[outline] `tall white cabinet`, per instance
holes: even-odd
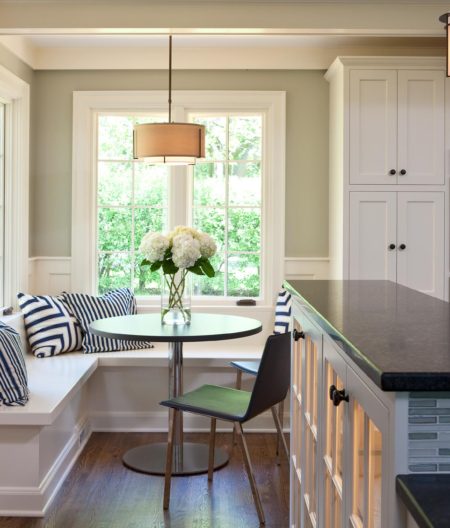
[[[395,281],[437,297],[448,299],[448,184],[446,174],[446,130],[449,126],[445,110],[446,90],[445,61],[434,58],[337,58],[325,76],[330,84],[330,279],[385,279]]]

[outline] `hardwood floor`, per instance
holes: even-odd
[[[235,448],[230,463],[224,468],[215,472],[213,484],[208,485],[206,475],[173,478],[170,511],[164,514],[162,507],[163,478],[139,474],[125,468],[121,462],[121,455],[129,448],[151,442],[166,441],[166,435],[141,433],[94,433],[53,503],[46,517],[42,519],[0,517],[0,528],[251,528],[259,526],[250,488],[239,449]],[[281,467],[275,464],[275,450],[276,436],[272,434],[247,434],[247,439],[268,528],[289,528],[289,467],[286,458],[281,457]],[[229,445],[231,434],[216,434],[217,447]],[[185,434],[185,440],[208,442],[208,434]]]

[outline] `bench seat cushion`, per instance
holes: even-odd
[[[29,392],[27,384],[27,373],[22,349],[22,345],[19,334],[12,328],[0,322],[0,405],[13,406],[23,406],[27,403],[29,396]]]

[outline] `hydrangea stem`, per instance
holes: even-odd
[[[178,308],[184,313],[183,298],[186,278],[188,271],[184,269],[181,273],[181,277],[178,283],[178,285],[175,279],[177,274],[164,275],[165,280],[169,290],[168,309]]]

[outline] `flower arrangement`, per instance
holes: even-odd
[[[204,275],[208,277],[215,277],[215,271],[209,260],[216,253],[217,249],[215,242],[208,234],[186,226],[178,226],[166,235],[155,232],[148,232],[141,241],[140,250],[144,257],[141,266],[149,266],[152,272],[162,269],[163,284],[168,290],[168,298],[167,305],[162,307],[162,321],[174,324],[173,320],[180,320],[185,323],[190,321],[190,308],[183,299],[186,286],[186,278],[189,272],[199,275]],[[166,317],[168,313],[171,317]]]

